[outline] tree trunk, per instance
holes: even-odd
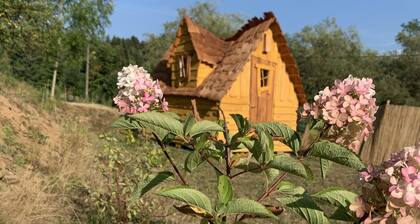
[[[61,36],[58,37],[57,48],[57,56],[54,65],[53,76],[51,88],[51,93],[50,95],[51,99],[55,98],[55,92],[57,76],[58,71],[59,63],[61,48]],[[63,12],[64,2],[65,1],[61,0],[59,4],[59,20],[62,21],[64,20]]]
[[[51,93],[50,95],[51,99],[55,98],[55,94],[56,82],[58,69],[59,63],[58,58],[57,58],[54,65],[53,78],[52,80]]]
[[[85,80],[85,99],[88,100],[89,100],[89,74],[90,58],[90,46],[88,43],[86,51],[86,63]]]

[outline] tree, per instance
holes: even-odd
[[[376,86],[378,104],[386,102],[388,100],[396,104],[413,104],[414,100],[407,89],[406,84],[399,75],[404,67],[397,54],[392,52],[382,55],[372,50],[364,48],[360,40],[357,32],[353,29],[349,29],[345,30],[339,27],[334,19],[327,19],[322,22],[314,26],[306,26],[299,32],[292,35],[288,35],[289,45],[296,59],[302,78],[306,93],[310,99],[324,86],[336,79],[340,79],[350,74],[356,76],[373,78]]]
[[[36,0],[32,1],[20,0],[6,0],[0,2],[0,51],[4,57],[6,57],[10,63],[10,69],[12,74],[17,77],[30,82],[37,86],[43,86],[48,78],[46,74],[50,72],[51,67],[47,65],[52,59],[51,54],[54,24],[56,24],[53,7],[50,1],[44,0]]]
[[[419,81],[420,73],[420,22],[418,19],[414,19],[402,25],[402,31],[397,34],[396,41],[402,45],[403,50],[400,56],[397,60],[399,65],[399,70],[397,74],[398,79],[405,85],[409,93],[413,99],[413,105],[420,105],[420,79]]]
[[[109,17],[113,10],[113,0],[78,0],[73,3],[70,8],[71,12],[69,22],[69,29],[70,29],[76,32],[81,36],[85,43],[86,54],[85,81],[85,99],[88,100],[89,98],[89,74],[90,66],[91,46],[92,42],[99,38],[103,38],[105,34],[105,27],[110,24]]]

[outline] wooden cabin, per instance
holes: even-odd
[[[264,18],[253,18],[230,38],[222,39],[195,23],[188,17],[183,18],[177,31],[176,38],[154,72],[155,77],[163,81],[162,86],[165,97],[169,103],[170,110],[178,113],[182,116],[192,111],[191,98],[196,100],[199,114],[202,118],[217,119],[222,117],[217,107],[222,109],[228,118],[228,129],[237,129],[234,122],[228,114],[239,113],[255,122],[266,121],[279,121],[296,129],[298,106],[303,104],[306,100],[304,91],[296,64],[279,25],[273,13],[264,13]]]

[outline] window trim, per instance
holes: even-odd
[[[178,72],[175,73],[178,86],[187,86],[191,78],[191,60],[192,56],[189,54],[179,54],[175,56],[176,60],[176,67],[174,68],[177,68]]]
[[[271,66],[264,64],[258,64],[256,65],[257,71],[257,83],[258,95],[262,94],[260,93],[266,91],[268,91],[270,94],[272,90],[271,85],[272,87],[273,77],[274,68]],[[262,70],[264,70],[268,71],[268,76],[267,85],[265,86],[261,86],[261,74]]]

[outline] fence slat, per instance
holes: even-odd
[[[404,147],[415,145],[420,139],[420,107],[393,105],[388,104],[381,107],[378,113],[377,120],[375,127],[375,132],[364,145],[361,157],[364,162],[371,164],[378,164],[385,160],[390,158],[391,153],[398,151]]]

